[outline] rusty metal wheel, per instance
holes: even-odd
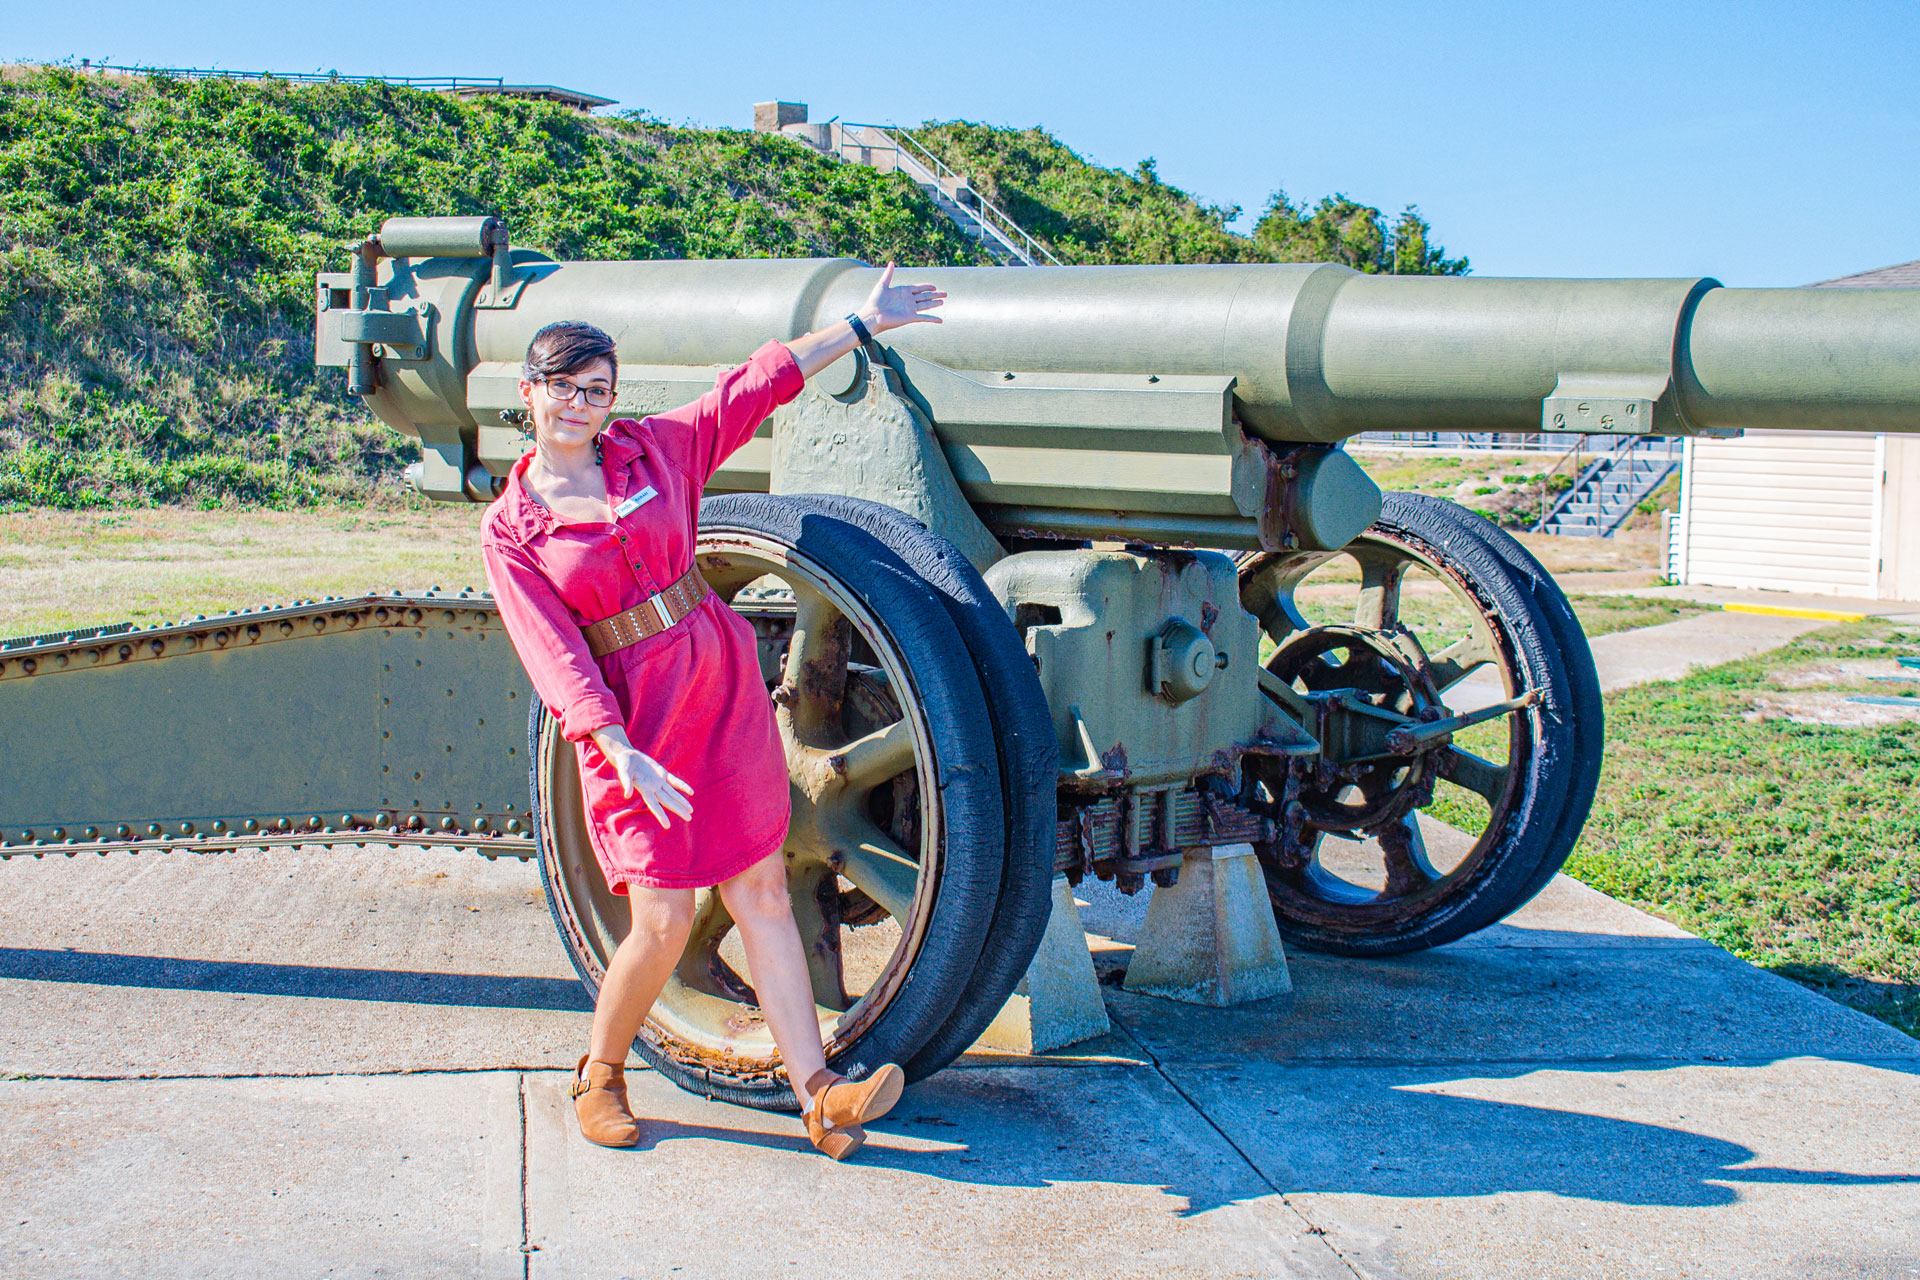
[[[1390,954],[1439,945],[1489,925],[1524,904],[1564,862],[1590,805],[1601,756],[1601,703],[1590,652],[1562,592],[1516,540],[1454,505],[1420,495],[1388,494],[1380,520],[1341,552],[1261,553],[1241,560],[1241,601],[1260,621],[1274,647],[1263,662],[1262,687],[1322,741],[1320,757],[1286,760],[1250,757],[1244,780],[1247,802],[1276,818],[1281,835],[1259,851],[1280,929],[1295,944],[1346,955]]]
[[[997,766],[991,726],[974,668],[944,608],[891,551],[854,526],[776,498],[742,495],[704,502],[696,559],[716,593],[754,623],[788,765],[793,812],[786,848],[790,894],[807,956],[827,1059],[856,1077],[885,1062],[906,1062],[947,1021],[967,985],[999,893],[1006,839]],[[717,892],[701,890],[689,946],[636,1042],[638,1053],[683,1087],[741,1104],[791,1108],[780,1059],[758,1010],[742,951]],[[626,899],[609,891],[587,841],[575,751],[546,716],[535,718],[533,795],[543,877],[556,923],[581,978],[593,993],[628,924]]]

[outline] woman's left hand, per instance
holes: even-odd
[[[869,330],[875,334],[917,322],[940,324],[942,318],[928,313],[942,305],[947,295],[929,283],[893,285],[894,264],[889,262],[865,303],[859,308],[858,313]]]

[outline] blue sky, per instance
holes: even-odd
[[[1255,216],[1276,187],[1304,201],[1337,191],[1390,210],[1416,202],[1450,252],[1469,256],[1478,275],[1713,275],[1732,285],[1793,285],[1920,257],[1920,9],[1910,2],[1520,4],[1074,3],[577,3],[564,7],[495,3],[305,4],[294,14],[255,0],[32,5],[11,0],[0,11],[0,60],[105,59],[120,63],[402,75],[480,75],[577,87],[677,122],[746,127],[752,102],[777,97],[810,103],[813,118],[908,122],[951,117],[1048,129],[1097,163],[1128,167],[1152,155],[1164,180]]]

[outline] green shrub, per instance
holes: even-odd
[[[564,258],[670,258],[845,255],[914,264],[978,262],[979,252],[904,176],[828,160],[792,140],[727,130],[673,129],[639,115],[592,119],[556,105],[491,97],[470,101],[396,86],[106,77],[56,68],[10,68],[0,79],[0,502],[74,507],[228,499],[285,505],[373,497],[408,503],[398,473],[419,454],[416,442],[376,422],[346,394],[338,370],[314,370],[310,289],[315,272],[345,267],[345,248],[391,215],[502,214],[518,243]]]

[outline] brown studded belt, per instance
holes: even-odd
[[[590,652],[597,658],[627,647],[670,628],[690,614],[711,592],[696,564],[670,586],[649,597],[639,605],[592,624],[583,630]]]

